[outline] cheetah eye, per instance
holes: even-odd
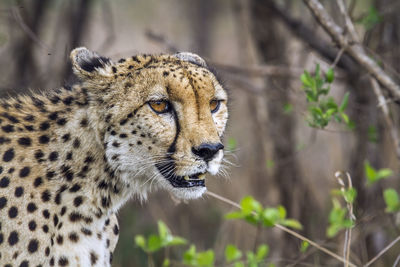
[[[214,113],[218,111],[220,106],[221,100],[211,100],[210,103],[210,107],[211,113]]]
[[[153,101],[149,101],[148,103],[151,108],[155,113],[160,114],[165,113],[170,111],[170,104],[168,101],[164,100],[155,100]]]

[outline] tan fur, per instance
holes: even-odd
[[[227,94],[199,56],[190,53],[150,56],[140,55],[114,63],[84,48],[79,48],[70,53],[74,71],[81,81],[71,88],[65,88],[43,95],[23,96],[3,101],[0,110],[0,266],[38,266],[109,266],[118,237],[118,224],[115,213],[131,196],[145,199],[150,188],[163,188],[182,198],[197,198],[205,191],[205,187],[182,188],[173,186],[154,165],[164,163],[169,156],[174,163],[174,168],[167,171],[178,176],[192,175],[196,173],[217,172],[222,158],[221,150],[208,163],[194,154],[192,149],[206,143],[219,143],[227,122]],[[158,114],[151,109],[147,102],[164,98],[173,106],[174,112]],[[210,100],[220,100],[219,110],[213,114],[210,110]],[[170,153],[173,142],[175,150]]]

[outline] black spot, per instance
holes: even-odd
[[[137,133],[136,129],[135,131],[134,129],[131,133],[134,135]]]
[[[29,262],[26,260],[25,260],[22,262],[21,263],[19,266],[20,267],[29,267]]]
[[[31,254],[37,251],[38,249],[39,244],[38,240],[34,239],[30,240],[30,241],[28,245],[28,250]]]
[[[12,142],[11,141],[11,139],[4,137],[0,137],[0,145],[3,144]]]
[[[69,96],[67,97],[63,100],[63,103],[66,105],[71,105],[71,104],[74,99],[72,96]]]
[[[75,243],[78,242],[79,238],[79,237],[76,232],[71,232],[68,237],[71,241]]]
[[[13,167],[9,169],[8,172],[10,174],[14,172],[15,171],[15,167],[14,169]]]
[[[50,266],[54,266],[54,257],[51,258],[49,264],[50,262]]]
[[[59,221],[58,216],[55,214],[54,213],[53,220],[54,226],[58,226],[57,225]]]
[[[77,212],[72,212],[69,216],[69,220],[72,222],[76,222],[82,220],[83,218],[82,214],[81,214]]]
[[[51,193],[48,191],[50,190],[46,190],[42,192],[41,198],[43,202],[47,202],[49,201],[51,197]]]
[[[9,185],[10,181],[10,179],[6,176],[4,177],[0,180],[0,186],[1,188],[5,188]]]
[[[36,222],[33,220],[31,220],[28,224],[29,230],[31,231],[35,231],[37,226]]]
[[[35,158],[37,159],[41,159],[44,155],[44,154],[41,150],[37,150],[34,155]]]
[[[113,231],[115,235],[118,235],[119,234],[119,230],[118,225],[115,224],[113,228]]]
[[[90,252],[90,256],[91,264],[94,265],[95,265],[98,259],[98,257],[96,253],[92,251]]]
[[[71,160],[72,158],[72,154],[73,156],[72,152],[68,152],[66,156],[66,160]]]
[[[49,219],[50,215],[49,211],[46,209],[45,210],[44,209],[42,213],[44,217],[44,218]]]
[[[25,121],[31,122],[35,120],[33,119],[35,119],[33,115],[28,115],[23,118]]]
[[[92,231],[86,228],[82,228],[81,231],[84,235],[89,236],[91,236],[92,235]]]
[[[16,244],[16,242],[17,244],[19,240],[19,236],[17,232],[16,231],[12,231],[9,236],[8,238],[8,242],[10,246],[12,246]]]
[[[19,175],[22,179],[23,178],[27,177],[30,173],[30,167],[25,167],[21,169],[19,173]]]
[[[109,133],[114,136],[116,135],[116,132],[113,130]]]
[[[165,77],[169,75],[169,72],[168,71],[164,71],[163,74],[164,78]]]
[[[80,146],[80,140],[77,138],[76,137],[73,143],[73,147],[75,148],[79,148]]]
[[[32,213],[37,210],[37,208],[36,204],[35,204],[32,202],[30,202],[27,207],[27,211],[30,213]]]
[[[123,133],[118,136],[121,138],[127,138],[127,134]]]
[[[34,131],[34,129],[32,125],[24,125],[25,129],[29,131]]]
[[[47,233],[49,231],[49,227],[47,225],[43,225],[42,228],[43,232]]]
[[[18,214],[18,208],[14,206],[13,206],[9,209],[8,214],[10,219],[11,217],[11,219],[16,217]]]
[[[55,176],[55,172],[53,171],[49,171],[46,173],[46,177],[49,179],[53,178]]]
[[[111,144],[115,147],[119,147],[120,145],[121,144],[116,141],[115,141]]]
[[[57,96],[55,95],[51,97],[50,100],[53,104],[57,104],[60,100],[61,99]]]
[[[74,184],[69,190],[69,192],[76,192],[80,190],[81,188],[82,187],[78,184]]]
[[[4,167],[0,166],[0,175],[3,171],[3,168]]]
[[[0,197],[0,210],[4,208],[5,207],[7,203],[7,199],[4,197]]]
[[[53,112],[49,114],[48,118],[51,120],[56,120],[58,117],[58,113],[57,112]]]
[[[22,145],[23,146],[30,146],[32,142],[32,140],[28,137],[22,137],[18,139],[18,144]]]
[[[15,130],[13,125],[4,125],[6,126],[2,126],[2,130],[7,133],[14,132]]]
[[[125,123],[129,120],[128,119],[124,119],[120,121],[119,124],[122,125],[127,124]]]
[[[40,186],[43,182],[42,178],[41,177],[37,177],[37,179],[36,177],[33,184],[35,188]]]
[[[87,118],[83,118],[80,122],[80,124],[82,127],[86,127],[88,124],[88,122]]]
[[[82,196],[77,196],[79,197],[74,198],[73,202],[75,207],[78,207],[82,204],[83,200]]]
[[[137,145],[142,145],[142,142],[141,141],[137,141]]]
[[[49,122],[45,121],[46,122],[42,122],[39,127],[40,130],[44,131],[50,128],[50,126]]]
[[[66,258],[68,257],[63,256],[61,257],[60,257],[58,262],[59,266],[67,266],[69,263],[68,259]]]
[[[56,239],[56,241],[59,245],[63,244],[63,236],[62,235],[58,235]]]
[[[24,188],[22,187],[18,187],[16,188],[14,193],[15,197],[21,197],[24,192]]]
[[[58,158],[58,152],[54,151],[50,153],[48,158],[49,158],[50,161],[56,161]]]
[[[117,71],[116,67],[113,66],[112,69],[113,73],[116,73]]]
[[[12,148],[8,149],[3,155],[3,161],[8,162],[9,162],[14,158],[15,152],[14,154],[14,149]]]
[[[43,135],[38,138],[40,139],[38,139],[40,144],[47,144],[50,140],[50,139],[47,135]]]
[[[65,125],[67,122],[68,121],[64,118],[61,118],[57,120],[56,123],[61,126]]]

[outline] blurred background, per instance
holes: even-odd
[[[208,190],[238,202],[246,195],[252,195],[264,205],[273,206],[280,204],[286,207],[289,217],[298,219],[303,225],[302,234],[341,255],[343,248],[344,235],[340,234],[334,238],[327,238],[326,233],[331,202],[331,190],[340,188],[333,174],[338,170],[349,171],[358,194],[355,206],[357,221],[353,231],[351,259],[358,266],[371,259],[400,234],[400,224],[395,215],[386,213],[382,192],[387,186],[400,190],[399,162],[393,142],[365,70],[345,54],[337,58],[339,50],[318,24],[302,1],[282,0],[73,0],[1,0],[0,5],[0,95],[7,96],[29,91],[52,90],[72,80],[69,53],[76,46],[85,46],[115,60],[141,53],[167,53],[179,51],[189,51],[199,54],[216,70],[230,94],[230,119],[225,138],[227,150],[227,175],[207,178]],[[132,200],[119,213],[121,233],[112,266],[146,266],[146,255],[135,246],[134,235],[156,232],[158,220],[163,220],[173,233],[194,242],[199,250],[211,248],[216,251],[216,263],[221,262],[226,244],[236,244],[241,250],[253,249],[256,242],[269,244],[271,249],[269,260],[279,266],[341,266],[339,262],[311,248],[305,254],[299,251],[301,241],[276,229],[258,229],[243,222],[224,220],[224,214],[235,209],[206,195],[200,200],[177,203],[165,192],[153,192],[145,204]],[[400,81],[400,2],[396,0],[352,0],[347,2],[358,31],[367,50],[391,76]],[[313,71],[317,62],[325,71],[337,59],[336,76],[330,94],[340,101],[346,91],[350,92],[349,104],[346,112],[356,127],[352,130],[333,122],[323,130],[309,127],[306,120],[307,102],[299,77],[306,70]],[[367,187],[363,164],[367,159],[375,169],[390,168],[394,171],[393,177]],[[400,252],[400,244],[396,244],[376,262],[374,266],[392,266]],[[339,25],[344,25],[336,1],[324,0],[323,4]],[[399,103],[391,100],[389,107],[396,130],[399,122]],[[180,258],[183,248],[170,250],[171,257]],[[165,255],[156,255],[156,267]]]

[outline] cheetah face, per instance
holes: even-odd
[[[179,53],[175,55],[147,56],[138,56],[122,60],[115,64],[100,58],[86,49],[85,54],[81,55],[72,52],[72,59],[79,68],[79,57],[86,57],[85,62],[93,61],[93,57],[105,63],[103,65],[85,73],[75,67],[75,72],[86,81],[87,87],[106,85],[107,98],[102,97],[102,102],[107,103],[104,113],[99,115],[105,118],[105,128],[104,141],[107,159],[112,167],[119,171],[127,186],[132,184],[142,194],[153,187],[166,189],[179,198],[189,199],[200,197],[206,190],[205,174],[218,174],[223,156],[223,146],[221,140],[228,119],[227,102],[227,94],[216,78],[208,69],[203,59],[191,53]]]

